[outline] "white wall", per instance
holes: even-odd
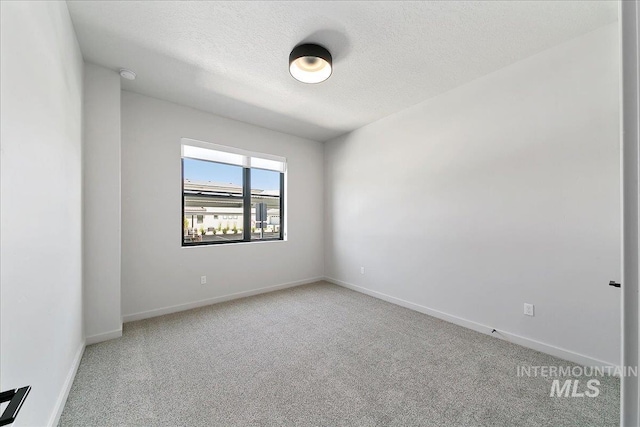
[[[0,203],[1,209],[0,272],[1,339],[0,386],[2,390],[28,385],[33,387],[14,426],[39,426],[56,423],[83,347],[81,261],[81,219],[82,59],[65,2],[1,2],[1,117],[1,178]]]
[[[325,249],[326,275],[336,280],[444,313],[486,332],[493,328],[542,343],[572,352],[574,360],[596,359],[616,365],[620,363],[620,290],[607,286],[609,280],[620,281],[620,171],[617,25],[611,25],[536,55],[325,144]],[[523,317],[524,302],[536,304],[536,317]]]
[[[122,91],[122,308],[125,321],[186,307],[174,307],[271,286],[309,281],[323,276],[323,198],[323,144],[213,115],[129,92]],[[182,228],[181,199],[181,157],[180,141],[183,137],[286,157],[288,162],[286,221],[288,241],[192,247],[181,248]],[[201,275],[208,275],[208,284],[200,285]]]
[[[120,122],[120,77],[118,72],[87,63],[84,70],[84,107],[83,188],[83,267],[85,314],[85,332],[88,344],[120,336],[122,332],[121,315],[121,289],[120,208],[121,198],[120,187],[121,135]]]

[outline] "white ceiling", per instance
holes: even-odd
[[[322,141],[354,129],[415,104],[550,47],[617,20],[617,3],[613,1],[544,1],[325,2],[153,2],[67,1],[85,60],[114,69],[130,68],[139,75],[135,81],[122,80],[124,89],[167,100],[279,131]],[[294,46],[304,41],[324,44],[334,55],[334,72],[330,79],[318,85],[308,85],[295,81],[288,73],[288,54]]]

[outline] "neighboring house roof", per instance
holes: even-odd
[[[228,183],[223,183],[207,181],[199,181],[184,179],[184,215],[242,214],[243,196],[243,191],[242,186]],[[280,202],[278,190],[274,190],[266,191],[258,189],[252,189],[251,196],[254,203],[257,202],[266,203],[269,209],[268,215],[278,215]]]
[[[242,186],[230,183],[224,183],[208,181],[203,181],[184,179],[184,191],[187,192],[223,193],[242,194]],[[252,188],[251,190],[252,194],[257,194],[271,196],[279,196],[279,190],[265,190]]]

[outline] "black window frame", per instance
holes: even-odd
[[[280,197],[279,201],[280,215],[280,220],[279,235],[277,238],[257,239],[251,239],[251,233],[252,210],[251,201],[251,169],[267,170],[269,169],[254,168],[235,165],[234,166],[242,167],[243,173],[243,181],[242,185],[243,189],[242,197],[243,203],[243,236],[242,240],[215,241],[209,242],[185,242],[184,235],[185,202],[184,181],[184,158],[181,158],[181,197],[182,201],[181,208],[181,247],[205,246],[227,244],[233,244],[257,242],[266,242],[283,241],[285,234],[285,217],[284,204],[285,194],[284,190],[285,184],[285,175],[283,172],[271,171],[279,173],[280,179]],[[193,159],[196,160],[220,164],[227,164],[210,160],[200,159]]]

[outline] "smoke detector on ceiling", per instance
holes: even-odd
[[[120,69],[119,73],[122,78],[129,80],[135,80],[136,76],[136,73],[130,70],[126,69],[122,68],[124,69]]]

